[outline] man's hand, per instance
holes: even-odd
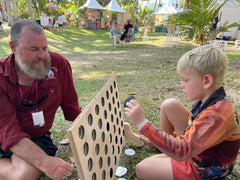
[[[48,176],[55,180],[60,180],[66,177],[71,175],[72,173],[73,167],[68,163],[61,159],[62,158],[48,156],[45,160],[44,159],[42,163],[43,168],[41,168],[44,173]]]
[[[126,106],[128,107],[124,108],[124,112],[125,114],[134,125],[138,128],[139,126],[145,119],[142,109],[139,103],[134,99],[133,99],[126,103]]]

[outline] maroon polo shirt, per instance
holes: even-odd
[[[57,53],[49,52],[52,64],[48,75],[45,79],[38,81],[38,86],[34,84],[32,87],[22,86],[17,86],[17,76],[14,67],[14,55],[12,54],[7,58],[0,60],[0,138],[1,148],[6,151],[20,140],[25,137],[31,138],[40,136],[49,130],[52,126],[56,111],[59,106],[62,108],[65,119],[70,121],[74,121],[76,117],[80,114],[81,110],[79,106],[77,94],[74,87],[71,68],[69,62],[64,57]],[[37,127],[33,125],[32,112],[36,111],[43,111],[45,123],[43,127]],[[36,104],[42,100],[45,99],[44,102],[37,107],[27,107],[18,103],[29,104],[31,103]]]

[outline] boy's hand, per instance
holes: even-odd
[[[145,119],[142,109],[139,103],[134,99],[133,99],[126,103],[127,108],[126,106],[124,109],[124,112],[125,114],[132,123],[138,128],[139,126]]]

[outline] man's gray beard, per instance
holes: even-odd
[[[18,61],[18,65],[21,70],[26,74],[32,78],[37,80],[44,79],[48,74],[50,69],[51,63],[51,59],[49,55],[47,59],[35,59],[33,62],[29,63],[25,60],[18,56],[17,55]],[[39,63],[37,68],[34,68],[34,64],[39,61],[43,61],[45,63],[41,64],[40,65]]]

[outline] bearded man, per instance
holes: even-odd
[[[74,87],[71,68],[69,63],[66,58],[55,52],[49,52],[48,47],[47,39],[42,26],[31,20],[19,20],[11,27],[11,38],[9,45],[13,53],[6,58],[0,60],[0,158],[0,179],[9,180],[31,180],[38,179],[43,172],[54,180],[59,180],[71,175],[73,168],[70,164],[55,156],[57,148],[52,142],[50,130],[53,123],[56,111],[58,107],[62,108],[65,119],[73,122],[82,110],[79,106],[77,94]]]

